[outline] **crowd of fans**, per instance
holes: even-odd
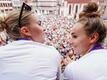
[[[66,17],[62,16],[49,15],[41,18],[41,23],[44,28],[46,39],[46,44],[51,45],[57,48],[60,53],[62,53],[63,56],[67,54],[66,53],[70,52],[72,49],[69,43],[70,29],[75,21],[71,18]]]

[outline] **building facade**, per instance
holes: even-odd
[[[32,5],[33,10],[39,14],[47,14],[45,15],[52,14],[56,14],[60,15],[67,16],[71,17],[75,19],[78,19],[78,15],[83,8],[83,6],[87,3],[91,1],[94,1],[101,5],[100,9],[102,12],[104,18],[106,17],[107,19],[107,14],[106,16],[107,10],[107,0],[0,0],[0,13],[7,13],[12,10],[15,9],[15,10],[20,9],[20,8],[22,4],[22,2],[24,2],[30,5],[31,7]]]
[[[30,5],[31,7],[32,5],[33,10],[39,14],[60,14],[60,12],[61,8],[60,10],[62,3],[63,0],[13,0],[12,2],[14,10],[15,9],[19,9],[21,6],[22,2],[24,2]]]
[[[102,11],[102,16],[104,20],[107,20],[107,0],[99,0],[99,5],[101,6],[100,10]]]
[[[12,9],[12,0],[0,0],[0,13],[2,14],[3,13],[7,13],[11,11],[12,11],[13,7]]]
[[[36,11],[39,11],[40,14],[60,14],[60,7],[62,3],[61,1],[63,0],[33,0],[33,5]]]
[[[83,6],[89,2],[94,1],[98,3],[99,5],[99,1],[97,0],[65,0],[64,3],[64,13],[65,11],[64,15],[67,16],[67,15],[75,19],[79,19],[78,18],[79,13],[83,10]]]

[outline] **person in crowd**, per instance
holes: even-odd
[[[3,31],[4,29],[11,40],[12,38],[12,42],[0,47],[0,80],[60,80],[61,68],[60,64],[61,60],[61,56],[57,50],[54,47],[45,45],[44,42],[44,33],[42,28],[41,25],[40,25],[36,15],[31,11],[31,7],[24,3],[23,4],[21,9],[21,13],[20,11],[14,11],[7,15],[4,21],[1,21],[0,26],[1,24]]]
[[[70,42],[73,48],[74,52],[75,53],[80,55],[80,58],[75,61],[70,62],[66,67],[64,71],[64,80],[107,80],[107,63],[106,65],[107,59],[107,50],[103,48],[103,45],[102,45],[106,36],[106,27],[103,21],[100,16],[98,9],[98,5],[94,2],[89,2],[84,8],[82,14],[79,19],[74,25],[71,29],[71,38]]]

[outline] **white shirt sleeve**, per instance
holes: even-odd
[[[71,67],[69,63],[65,68],[64,73],[64,80],[73,80],[72,72],[70,67]]]

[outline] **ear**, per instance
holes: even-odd
[[[20,29],[20,31],[21,35],[26,37],[31,36],[31,34],[28,27],[24,26]]]
[[[91,39],[90,42],[92,43],[96,43],[99,38],[99,34],[96,32],[94,33],[93,33],[90,39]]]

